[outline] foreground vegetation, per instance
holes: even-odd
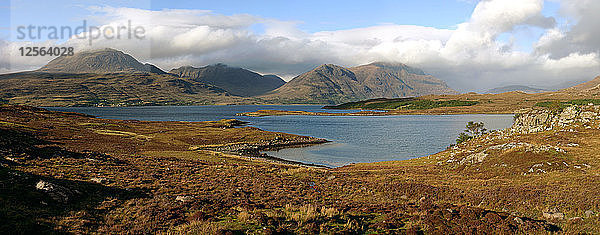
[[[435,155],[411,160],[352,165],[334,169],[306,167],[270,159],[239,156],[251,150],[321,142],[314,138],[264,131],[250,127],[234,127],[241,124],[231,120],[192,123],[104,120],[78,114],[51,112],[40,109],[16,106],[0,106],[0,113],[0,215],[0,232],[143,233],[207,234],[229,233],[415,233],[545,233],[551,231],[570,233],[599,233],[600,161],[597,156],[600,132],[598,121],[568,126],[572,131],[556,130],[527,134],[493,133],[479,136]]]

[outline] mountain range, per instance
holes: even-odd
[[[247,97],[252,96],[261,95],[278,88],[285,84],[285,81],[276,75],[263,75],[241,68],[236,68],[221,64],[216,64],[198,68],[190,66],[185,66],[171,70],[170,73],[178,76],[182,78],[189,78],[193,80],[206,83],[220,87],[235,95]]]
[[[61,56],[54,59],[40,69],[33,71],[0,75],[0,98],[6,100],[10,103],[42,106],[155,105],[240,104],[271,103],[309,103],[332,104],[371,98],[391,98],[417,96],[432,94],[456,94],[454,90],[448,87],[445,82],[430,75],[419,69],[398,63],[386,63],[378,62],[355,67],[347,68],[331,64],[325,64],[294,78],[288,83],[274,75],[262,75],[243,68],[232,67],[222,64],[218,64],[201,67],[183,66],[166,72],[153,65],[141,63],[132,56],[120,51],[108,49],[79,52],[72,56]]]

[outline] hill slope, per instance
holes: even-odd
[[[310,71],[298,76],[286,84],[262,98],[278,102],[289,103],[339,103],[364,99],[385,97],[386,98],[393,98],[426,95],[431,94],[453,94],[457,93],[450,88],[442,81],[432,76],[425,74],[422,70],[410,67],[403,64],[381,63],[373,63],[371,64],[348,68],[330,64],[322,65]]]
[[[561,90],[561,91],[570,92],[575,92],[596,91],[600,90],[600,76],[598,76],[590,81],[582,83],[578,85]]]
[[[226,103],[237,103],[242,102],[247,103],[252,101],[240,97],[232,96],[224,90],[215,86],[191,80],[181,79],[169,74],[135,73],[89,74],[68,74],[58,73],[24,72],[26,73],[6,74],[0,75],[0,98],[7,100],[10,104],[22,104],[36,106],[121,106],[144,105],[200,105]]]
[[[207,83],[220,87],[235,95],[242,96],[254,96],[264,94],[280,87],[285,84],[285,81],[274,75],[268,75],[264,76],[254,72],[241,68],[230,67],[222,64],[215,65],[211,65],[199,68],[188,66],[180,67],[169,72],[183,78],[190,78],[196,81]]]
[[[38,70],[39,72],[58,73],[94,73],[98,74],[111,73],[120,73],[147,72],[161,74],[166,73],[153,65],[149,64],[143,64],[131,56],[120,51],[108,48],[106,49],[87,51],[76,53],[72,56],[60,56],[54,59]]]

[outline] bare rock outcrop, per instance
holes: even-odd
[[[600,119],[600,106],[594,105],[573,105],[563,109],[562,111],[558,112],[545,109],[527,109],[520,112],[515,116],[515,121],[513,125],[509,130],[511,132],[524,134],[556,129],[557,128],[563,128],[575,123],[587,124],[591,121]]]

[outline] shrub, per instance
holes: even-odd
[[[249,212],[245,211],[241,211],[237,216],[238,221],[245,223],[247,223],[251,220],[250,219],[252,216]]]
[[[465,128],[464,132],[460,133],[457,139],[456,138],[456,143],[459,144],[469,140],[476,137],[483,135],[487,133],[487,129],[485,127],[484,129],[484,124],[483,122],[479,122],[469,121],[466,125],[466,130]]]

